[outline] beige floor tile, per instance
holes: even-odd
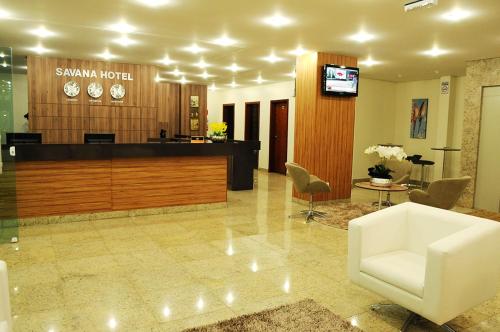
[[[162,214],[24,227],[20,229],[20,243],[0,245],[0,259],[7,261],[10,274],[11,300],[15,331],[110,331],[114,325],[116,331],[176,331],[262,310],[308,298],[312,299],[367,331],[391,331],[399,329],[407,314],[404,310],[372,312],[369,304],[385,302],[383,298],[349,282],[347,274],[347,231],[314,223],[305,225],[301,218],[289,219],[288,215],[304,209],[303,205],[291,201],[292,183],[288,177],[258,171],[256,189],[252,191],[228,192],[228,208]],[[498,331],[500,327],[500,295],[457,318],[452,323],[461,331]],[[351,199],[356,202],[371,202],[377,197],[370,192],[354,188]],[[409,331],[436,331],[436,325],[426,323]],[[406,195],[393,195],[393,200],[399,202],[407,199]]]

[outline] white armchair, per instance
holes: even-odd
[[[0,260],[0,332],[8,332],[12,331],[12,323],[10,303],[7,266],[5,262]]]
[[[414,321],[417,316],[421,316],[441,326],[471,308],[495,296],[500,279],[500,223],[450,211],[408,202],[366,215],[353,220],[349,224],[348,262],[349,266],[349,276],[352,282],[372,291],[413,312],[403,326],[403,331]],[[450,326],[444,325],[447,329],[451,330]]]

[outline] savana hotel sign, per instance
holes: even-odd
[[[131,73],[126,72],[122,72],[110,71],[102,70],[98,71],[90,69],[70,68],[62,68],[58,67],[55,71],[56,76],[61,77],[74,77],[91,78],[95,78],[115,80],[133,81],[133,77],[132,77]]]

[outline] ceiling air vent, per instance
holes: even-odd
[[[416,0],[418,1],[413,1],[408,3],[404,5],[404,8],[405,12],[406,12],[422,8],[425,8],[434,6],[438,4],[438,0]]]

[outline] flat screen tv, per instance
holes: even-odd
[[[7,145],[33,144],[42,144],[42,134],[40,133],[6,133],[6,139]]]
[[[358,96],[359,68],[342,66],[330,64],[326,64],[323,68],[322,79],[322,95],[339,96],[354,97]]]

